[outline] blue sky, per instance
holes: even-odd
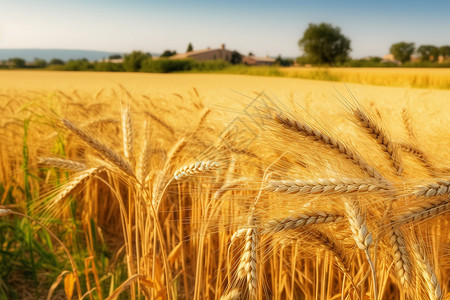
[[[186,1],[102,0],[79,0],[75,1],[53,0],[0,0],[0,48],[49,48],[99,50],[117,52],[128,52],[135,50],[158,53],[168,49],[184,52],[190,41],[196,49],[219,47],[221,43],[225,43],[227,48],[237,50],[246,55],[250,50],[256,55],[284,56],[293,57],[301,55],[298,42],[309,23],[327,22],[340,27],[343,33],[352,40],[352,56],[357,58],[369,55],[382,55],[387,53],[391,44],[400,41],[415,42],[417,46],[423,44],[450,45],[450,0],[428,1],[356,1],[352,0],[330,1],[239,1],[235,0],[207,1],[194,0]]]

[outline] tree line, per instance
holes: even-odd
[[[303,63],[326,65],[342,64],[351,61],[349,54],[351,50],[351,40],[342,33],[340,28],[327,23],[321,23],[319,24],[310,24],[299,41],[298,44],[304,55],[298,59],[298,62]],[[425,62],[437,62],[440,55],[443,60],[450,60],[450,46],[446,45],[439,47],[432,45],[421,45],[416,49],[414,43],[402,42],[391,45],[390,52],[396,60],[403,64],[410,61],[412,54],[417,53],[420,57],[420,61]],[[371,57],[373,63],[381,62],[381,58]]]

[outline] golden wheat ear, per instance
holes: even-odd
[[[389,241],[393,254],[394,266],[401,283],[406,289],[409,289],[411,282],[411,277],[412,269],[409,249],[408,249],[406,244],[404,235],[398,226],[392,226],[389,233]]]
[[[131,114],[129,105],[127,104],[122,104],[122,110],[121,114],[122,124],[122,128],[123,146],[125,157],[131,165],[133,165],[134,157],[133,158],[134,138],[134,134],[133,130]]]
[[[82,171],[86,169],[87,169],[87,165],[83,163],[68,159],[66,159],[55,157],[42,157],[38,159],[38,164],[43,166],[60,168],[63,169],[77,171]]]
[[[64,119],[62,121],[63,126],[70,132],[72,133],[82,141],[83,141],[85,145],[99,156],[107,161],[112,165],[127,175],[133,178],[135,177],[131,165],[123,158],[117,153],[109,147],[97,139],[87,132],[78,127],[68,120]]]
[[[216,170],[220,167],[220,163],[216,161],[210,160],[208,161],[202,161],[183,166],[174,173],[174,178],[177,180],[181,180],[189,178],[189,177],[198,175],[202,174]]]
[[[313,225],[322,224],[338,223],[343,221],[345,219],[344,215],[334,213],[326,212],[315,212],[310,214],[304,213],[292,216],[282,219],[277,219],[269,220],[263,227],[260,234],[277,233],[290,230],[295,230],[309,226]]]
[[[439,300],[443,299],[443,294],[440,285],[438,281],[434,270],[431,265],[426,253],[423,248],[420,244],[415,243],[412,247],[414,256],[416,258],[416,262],[417,268],[421,277],[425,283],[426,290],[430,298],[434,300]]]
[[[310,126],[281,112],[272,112],[271,116],[273,120],[284,128],[298,133],[306,137],[314,138],[315,141],[330,149],[335,151],[348,159],[361,169],[365,173],[374,178],[380,180],[384,180],[381,174],[366,162],[356,151],[339,139]]]
[[[401,155],[397,144],[393,142],[391,138],[386,129],[381,126],[381,121],[377,121],[375,117],[371,115],[365,110],[361,107],[355,107],[352,111],[354,117],[357,125],[365,131],[370,137],[376,141],[384,152],[387,153],[389,158],[392,163],[393,167],[396,171],[397,175],[401,175],[403,171],[403,165],[401,159]]]
[[[336,195],[360,194],[368,192],[374,193],[379,192],[384,192],[390,190],[390,186],[386,182],[372,179],[360,179],[344,178],[340,179],[332,178],[322,178],[324,179],[310,180],[270,180],[265,188],[268,191],[285,193],[290,194],[304,194],[327,195],[331,194]]]

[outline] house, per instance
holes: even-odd
[[[197,61],[205,61],[218,60],[231,61],[231,57],[232,51],[225,49],[225,44],[222,44],[220,48],[216,49],[210,49],[209,47],[206,49],[190,51],[183,54],[178,54],[170,57],[170,59],[193,59]]]
[[[275,64],[276,60],[267,56],[265,57],[259,57],[251,55],[249,56],[247,56],[243,57],[242,62],[243,63],[247,65],[260,66],[264,66],[262,65],[269,66]]]

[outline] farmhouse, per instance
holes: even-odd
[[[265,57],[259,57],[251,55],[249,56],[247,56],[243,57],[242,61],[244,64],[257,66],[266,65],[273,65],[276,61],[276,60],[267,56]]]
[[[225,45],[223,43],[220,48],[216,49],[210,49],[209,47],[206,49],[190,51],[183,54],[179,54],[169,57],[172,59],[185,59],[189,58],[193,59],[197,61],[203,61],[218,60],[231,61],[231,55],[232,51],[225,49]]]

